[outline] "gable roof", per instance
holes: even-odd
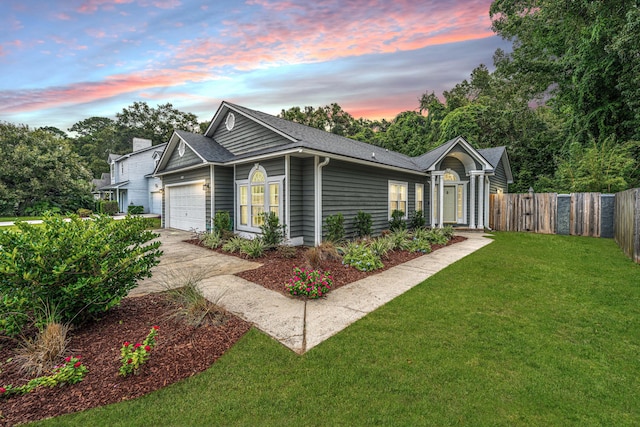
[[[174,133],[156,169],[156,173],[164,168],[179,139],[184,141],[202,160],[202,164],[213,163],[223,163],[230,164],[255,157],[281,153],[300,151],[323,156],[328,155],[340,157],[345,159],[398,169],[413,173],[424,174],[431,170],[455,147],[460,145],[469,156],[480,164],[486,172],[493,172],[501,158],[507,154],[503,146],[496,149],[476,150],[463,137],[457,137],[418,157],[412,157],[374,145],[351,139],[228,102],[223,101],[213,117],[209,126],[203,135],[177,130]],[[288,142],[275,146],[263,148],[240,154],[234,154],[218,143],[213,137],[217,129],[224,124],[225,117],[229,111],[239,114],[282,136]],[[485,157],[484,150],[491,160]]]
[[[513,178],[511,169],[510,164],[506,150],[507,147],[501,146],[499,147],[495,147],[483,149],[479,149],[478,152],[485,158],[489,161],[495,170],[498,166],[501,161],[505,163],[504,168],[508,183],[513,183]]]

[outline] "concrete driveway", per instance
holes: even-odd
[[[449,246],[332,291],[323,299],[305,301],[286,296],[235,276],[237,272],[260,267],[259,263],[244,260],[212,251],[184,242],[191,237],[191,233],[169,229],[159,230],[164,254],[159,265],[155,267],[153,277],[145,280],[135,289],[131,291],[130,296],[142,295],[180,286],[190,277],[197,277],[205,297],[234,314],[252,323],[259,329],[299,354],[306,352],[367,314],[410,289],[444,268],[492,242],[485,234],[476,232],[461,232],[457,234],[467,237],[466,241]]]

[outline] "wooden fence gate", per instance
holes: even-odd
[[[535,193],[531,192],[523,194],[492,194],[490,198],[490,206],[489,225],[492,229],[500,231],[512,231],[531,232],[547,234],[566,234],[599,237],[613,237],[613,196],[596,193],[574,193],[570,195],[559,195],[555,193]],[[605,205],[607,210],[603,211],[603,197],[607,198]],[[605,231],[603,236],[603,217],[605,221],[604,227]]]

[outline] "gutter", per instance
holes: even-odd
[[[316,155],[315,160],[316,165],[315,172],[315,203],[315,245],[319,245],[322,240],[322,168],[326,166],[330,161],[330,157],[325,157],[324,161],[318,164],[318,158]]]

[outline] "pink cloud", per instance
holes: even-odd
[[[136,92],[147,89],[172,87],[181,85],[188,81],[203,81],[209,79],[209,74],[188,71],[167,69],[154,72],[147,72],[132,74],[113,75],[100,82],[83,82],[66,86],[41,89],[6,91],[0,91],[0,112],[15,113],[53,108],[105,99],[124,94]]]
[[[87,0],[79,6],[76,10],[77,12],[90,14],[95,12],[99,9],[108,10],[113,10],[115,5],[121,4],[125,4],[133,2],[133,0]]]
[[[64,13],[61,12],[54,15],[54,18],[60,20],[71,20],[71,16],[65,13]]]

